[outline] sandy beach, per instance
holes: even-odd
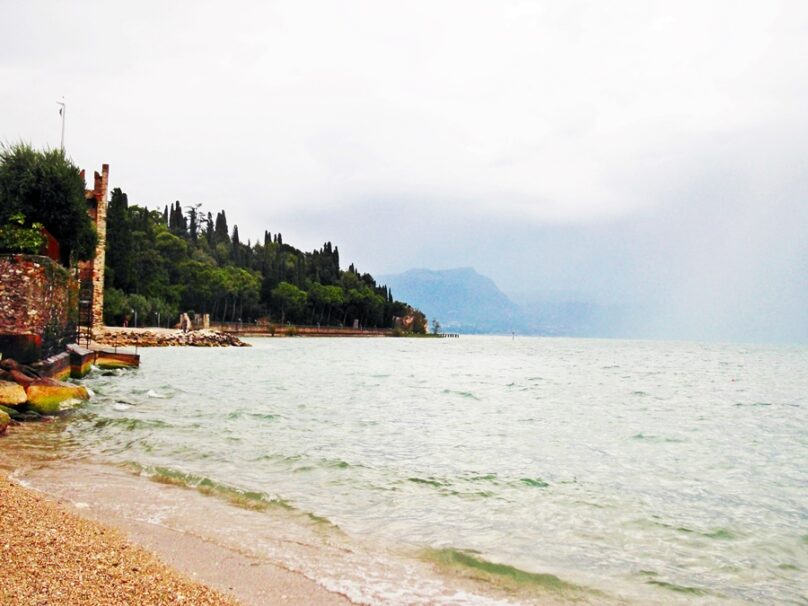
[[[11,483],[6,476],[0,479],[0,525],[3,529],[1,556],[3,565],[0,577],[0,602],[10,606],[103,604],[112,605],[143,604],[194,604],[214,606],[233,606],[239,603],[221,593],[191,580],[165,565],[153,554],[129,542],[121,532],[93,521],[83,519],[38,494]]]
[[[0,575],[0,603],[11,606],[70,605],[190,604],[204,606],[260,605],[273,603],[296,604],[350,604],[343,596],[328,591],[303,576],[198,538],[163,527],[120,519],[79,508],[64,499],[25,488],[10,479],[4,470],[0,476],[0,526],[3,530],[0,552],[2,571]]]

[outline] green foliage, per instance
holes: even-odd
[[[128,305],[130,306],[132,313],[137,313],[141,325],[145,323],[144,321],[147,319],[148,315],[151,311],[151,303],[147,298],[139,294],[133,294],[128,297]]]
[[[287,314],[294,316],[298,314],[303,308],[306,302],[307,297],[306,293],[292,284],[285,282],[281,282],[272,292],[273,301],[281,311],[281,323],[285,322]]]
[[[43,225],[40,223],[35,223],[28,227],[25,226],[25,216],[20,212],[15,212],[8,219],[7,223],[0,226],[0,252],[20,252],[24,253],[35,254],[39,252],[45,243],[45,238],[42,232]]]
[[[12,146],[0,145],[0,226],[5,227],[15,223],[11,217],[23,217],[23,227],[31,228],[40,223],[59,241],[62,253],[62,261],[66,264],[72,259],[88,259],[93,256],[97,239],[94,227],[88,214],[84,194],[84,183],[77,167],[65,157],[62,151],[56,150],[37,151],[27,144],[20,143]]]
[[[370,274],[360,274],[352,265],[346,272],[339,268],[339,249],[327,241],[319,250],[303,252],[283,242],[281,234],[264,233],[263,241],[253,244],[241,242],[238,226],[229,227],[224,211],[217,213],[202,212],[198,205],[186,206],[185,216],[179,201],[167,206],[160,212],[129,204],[126,194],[118,188],[112,192],[108,213],[107,242],[107,272],[105,316],[108,322],[119,323],[131,313],[133,296],[147,311],[138,310],[138,325],[156,321],[156,312],[160,313],[162,326],[168,318],[191,309],[211,315],[213,321],[231,322],[263,320],[285,323],[289,321],[301,324],[351,325],[356,319],[363,328],[392,326],[393,316],[407,316],[409,305],[395,301],[386,286],[378,286]]]
[[[105,324],[110,325],[119,324],[128,315],[130,308],[126,295],[122,290],[114,288],[106,288],[104,294],[104,307],[103,312]]]
[[[147,298],[138,294],[126,295],[122,290],[115,288],[106,288],[104,299],[104,320],[106,324],[111,325],[120,324],[125,320],[133,323],[135,310],[138,315],[138,326],[156,326],[158,322],[163,327],[174,324],[179,315],[177,306],[159,297],[151,297]]]
[[[419,310],[415,309],[411,309],[410,311],[413,319],[412,324],[412,332],[416,334],[426,334],[427,330],[427,320],[425,315]]]

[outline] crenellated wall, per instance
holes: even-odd
[[[0,256],[0,351],[3,357],[12,357],[22,363],[31,363],[63,350],[64,346],[75,336],[78,305],[78,283],[66,268],[46,257],[35,255],[5,254]]]

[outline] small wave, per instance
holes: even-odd
[[[305,514],[307,518],[316,524],[316,525],[326,527],[330,529],[342,531],[340,527],[329,519],[323,516],[318,515],[310,512],[306,512]]]
[[[661,436],[650,434],[647,435],[640,432],[632,436],[631,435],[631,439],[638,440],[642,440],[655,443],[682,443],[686,441],[678,438],[673,438]]]
[[[292,468],[292,472],[295,473],[303,473],[311,471],[314,471],[317,467],[306,465],[296,467]]]
[[[497,483],[498,477],[497,475],[492,473],[493,474],[478,475],[474,475],[466,477],[464,479],[471,482],[488,482]]]
[[[735,531],[725,528],[719,528],[712,530],[695,529],[685,526],[678,526],[657,520],[639,519],[632,522],[641,526],[651,525],[655,527],[662,528],[680,533],[696,535],[707,538],[719,540],[733,540],[739,538],[740,535]]]
[[[115,403],[112,407],[112,409],[116,411],[121,412],[131,409],[133,407],[129,404],[123,403],[118,402],[120,403]]]
[[[264,511],[272,507],[278,507],[289,510],[295,509],[291,504],[282,499],[270,496],[262,492],[245,490],[215,481],[207,477],[160,466],[141,466],[136,463],[131,463],[130,468],[139,470],[139,474],[144,476],[158,483],[194,489],[204,495],[217,497],[225,500],[231,504],[244,509]]]
[[[457,395],[462,397],[479,401],[482,400],[478,396],[471,392],[467,391],[452,390],[448,389],[441,390],[443,394],[452,394]]]
[[[521,478],[520,481],[521,484],[532,487],[543,488],[549,487],[549,484],[541,478]]]
[[[407,479],[410,482],[427,485],[439,488],[448,487],[451,484],[448,482],[439,480],[435,478],[427,478],[411,477]]]
[[[653,585],[679,593],[701,596],[704,595],[708,595],[709,592],[703,589],[695,587],[681,585],[656,579],[649,579],[646,583]]]
[[[155,419],[141,419],[121,417],[110,417],[106,418],[98,418],[93,422],[93,427],[99,429],[110,426],[117,427],[121,427],[128,430],[152,428],[162,428],[173,427],[168,422]]]
[[[166,395],[161,394],[152,389],[149,389],[146,395],[150,398],[161,399],[165,399],[169,397]]]
[[[722,540],[734,540],[738,536],[730,530],[721,528],[709,533],[700,533],[704,536],[710,538]]]
[[[573,591],[578,592],[587,591],[584,587],[567,582],[552,574],[531,572],[519,569],[509,565],[492,562],[477,556],[477,552],[450,548],[428,549],[422,552],[422,558],[436,565],[443,570],[458,573],[464,576],[514,589],[530,587],[563,592]]]
[[[230,419],[236,419],[244,417],[248,417],[253,419],[264,420],[268,421],[277,419],[279,415],[275,415],[270,413],[258,413],[238,410],[228,413],[227,418]]]
[[[343,469],[364,467],[363,465],[357,464],[352,464],[348,462],[341,459],[320,459],[321,466],[329,468],[339,469]]]

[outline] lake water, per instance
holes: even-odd
[[[104,376],[98,371],[85,381],[97,394],[91,403],[39,439],[51,440],[63,459],[119,464],[141,476],[194,487],[226,504],[228,513],[216,525],[244,546],[261,550],[356,600],[380,603],[485,603],[485,595],[447,591],[439,578],[423,574],[424,562],[477,571],[506,586],[545,582],[603,598],[638,602],[751,603],[808,603],[808,348],[530,338],[464,337],[457,339],[254,339],[246,349],[146,349],[139,370]],[[303,552],[258,540],[263,527],[287,534],[288,543],[320,547]],[[529,593],[515,592],[509,601],[529,601]],[[352,558],[327,554],[331,548]]]

